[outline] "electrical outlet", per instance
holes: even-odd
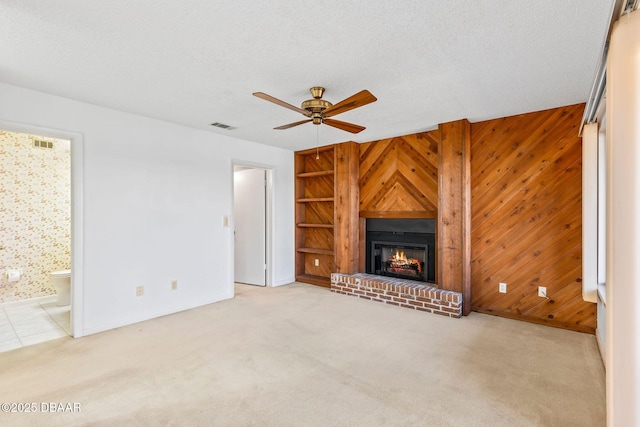
[[[137,286],[136,289],[136,296],[143,296],[144,294],[144,286]]]
[[[547,298],[547,288],[542,286],[539,286],[538,289],[538,296],[540,297]]]
[[[222,220],[223,226],[224,227],[229,227],[229,217],[227,216],[223,216],[223,222]]]
[[[507,293],[507,284],[502,282],[500,282],[499,285],[499,292],[502,293]]]
[[[176,280],[172,280],[171,283],[171,290],[177,290],[178,286],[178,281]]]
[[[314,261],[314,265],[317,266],[319,266],[320,262],[319,264],[319,259],[315,259]]]

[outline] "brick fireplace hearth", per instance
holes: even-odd
[[[462,294],[454,291],[444,290],[425,284],[411,280],[393,278],[361,273],[349,275],[350,274],[332,273],[331,278],[331,292],[354,296],[383,303],[458,318],[462,316]]]

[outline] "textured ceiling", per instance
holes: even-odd
[[[299,114],[250,95],[259,90],[297,106],[310,96],[308,89],[316,84],[326,87],[324,98],[335,103],[365,88],[371,91],[379,101],[334,117],[368,127],[357,136],[326,126],[319,127],[319,145],[351,140],[363,142],[436,128],[438,123],[467,118],[473,122],[586,101],[607,30],[613,0],[441,0],[365,1],[319,0],[224,1],[80,0],[52,1],[35,0],[1,0],[0,5],[0,81],[82,101],[293,150],[316,146],[316,126],[307,124],[279,132],[271,128],[303,119]],[[237,127],[233,131],[211,128],[212,121]]]

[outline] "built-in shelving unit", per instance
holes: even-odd
[[[296,280],[321,286],[330,287],[331,273],[353,274],[357,272],[359,261],[359,250],[358,243],[359,223],[358,208],[359,204],[358,173],[359,150],[356,142],[347,142],[315,149],[295,152],[295,180],[296,263]]]
[[[334,226],[335,208],[334,204],[335,196],[335,160],[334,145],[315,149],[295,152],[295,163],[296,183],[295,187],[296,207],[295,215],[296,225],[296,280],[317,285],[330,287],[330,276],[335,270],[335,253]]]

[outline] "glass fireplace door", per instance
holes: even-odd
[[[410,246],[384,242],[373,242],[372,254],[373,268],[375,274],[400,278],[405,278],[415,280],[426,281],[427,274],[425,270],[428,250],[427,246]]]

